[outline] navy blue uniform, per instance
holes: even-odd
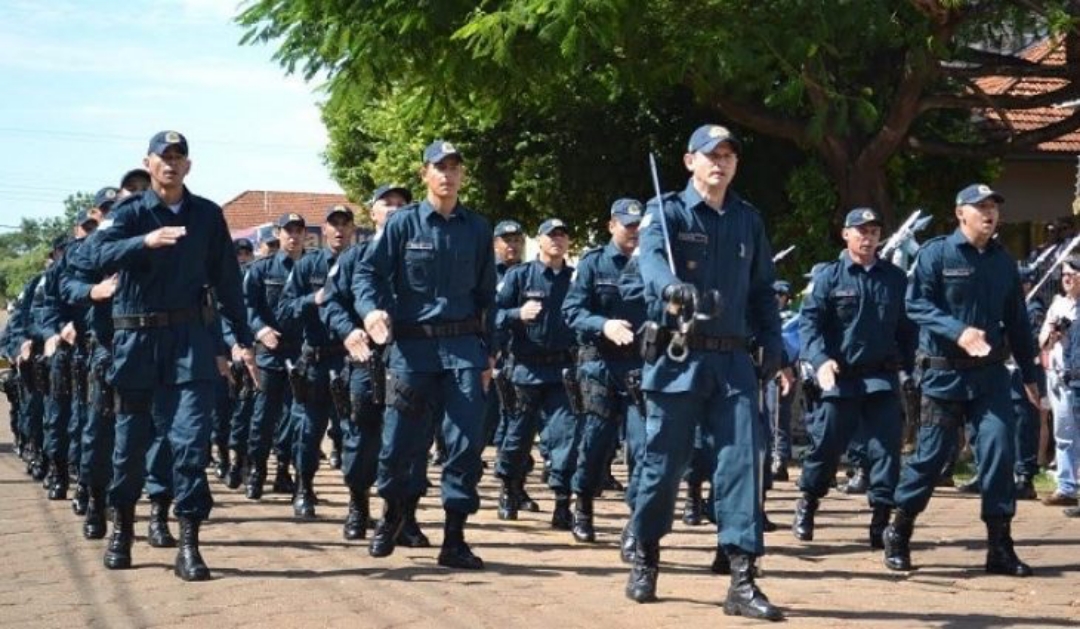
[[[119,393],[113,480],[108,493],[111,505],[133,505],[141,492],[144,469],[143,459],[156,423],[160,434],[166,435],[174,457],[175,515],[197,521],[207,518],[213,504],[204,469],[208,463],[215,380],[220,377],[214,361],[221,339],[205,318],[201,306],[214,307],[206,287],[215,288],[223,315],[230,319],[237,340],[249,347],[254,338],[246,325],[237,261],[221,209],[210,201],[185,191],[179,209],[175,213],[151,190],[123,199],[111,212],[111,224],[102,226],[97,233],[103,234],[93,253],[99,269],[119,269],[119,286],[113,301],[114,335],[114,361],[107,377]],[[157,249],[145,248],[145,235],[163,226],[184,226],[187,234],[174,245]]]
[[[252,464],[249,486],[256,484],[260,489],[266,477],[266,466],[272,439],[279,463],[291,460],[292,434],[296,419],[290,411],[291,399],[285,362],[299,360],[301,340],[297,330],[285,330],[278,321],[276,310],[289,274],[296,262],[284,252],[254,261],[244,276],[243,287],[249,327],[255,333],[268,327],[281,333],[277,349],[271,350],[260,342],[256,346],[256,360],[260,373],[260,381],[253,408],[248,449],[248,455]]]
[[[639,408],[627,390],[627,376],[636,371],[636,378],[640,381],[641,358],[636,343],[618,347],[603,336],[603,325],[608,319],[629,321],[632,330],[637,330],[647,317],[643,293],[629,300],[623,293],[623,274],[637,273],[636,265],[630,266],[630,256],[626,255],[611,241],[606,246],[591,250],[582,256],[570,289],[563,303],[563,314],[568,324],[574,331],[582,351],[577,373],[582,391],[585,416],[578,456],[577,469],[571,486],[575,494],[590,496],[597,492],[607,473],[607,456],[616,445],[620,427],[625,426],[629,479],[628,504],[632,504],[630,496],[636,495],[635,462],[643,444],[644,421]]]
[[[441,409],[441,427],[447,447],[447,458],[442,471],[442,502],[447,513],[472,514],[480,507],[476,486],[481,474],[484,394],[481,385],[481,372],[487,369],[491,344],[489,319],[484,315],[493,308],[495,281],[492,233],[485,219],[458,204],[445,218],[426,201],[397,210],[388,221],[383,234],[368,247],[357,266],[353,289],[357,289],[355,311],[363,318],[376,309],[390,313],[394,340],[388,350],[387,402],[378,472],[378,492],[390,503],[404,504],[416,486],[415,461],[426,454],[435,409]]]
[[[685,362],[675,362],[664,354],[643,367],[643,388],[646,392],[646,449],[632,528],[640,541],[654,543],[670,531],[678,484],[691,454],[696,426],[701,422],[714,464],[715,514],[720,526],[719,541],[724,548],[755,556],[763,554],[763,509],[760,503],[765,437],[758,415],[758,376],[746,346],[752,335],[763,349],[766,374],[779,369],[781,352],[780,323],[772,287],[774,276],[771,249],[758,211],[729,189],[720,212],[707,206],[691,181],[682,193],[665,195],[662,208],[651,200],[648,214],[640,229],[640,265],[648,299],[659,301],[665,287],[680,281],[691,283],[701,292],[717,288],[725,305],[719,316],[697,324],[696,337],[713,349],[690,349]],[[663,210],[670,235],[676,278],[669,267],[661,225],[657,214]],[[669,323],[657,308],[652,317],[663,324]]]
[[[38,274],[30,279],[20,293],[19,306],[13,315],[10,324],[12,328],[10,335],[13,355],[18,357],[24,341],[31,341],[31,360],[41,353],[43,340],[37,335],[33,311],[37,301],[39,309],[44,302],[43,274]],[[21,396],[24,403],[22,407],[19,427],[23,443],[27,446],[32,456],[40,457],[43,443],[42,425],[44,420],[44,393],[39,386],[26,386],[32,382],[27,378],[21,378]],[[20,372],[33,369],[31,361],[20,366]]]
[[[50,389],[45,400],[45,414],[43,423],[44,451],[50,462],[50,486],[59,481],[66,492],[67,483],[71,425],[73,414],[71,363],[74,349],[65,342],[57,343],[55,353],[48,360]],[[44,340],[58,336],[64,324],[70,320],[70,316],[60,296],[60,280],[65,266],[62,257],[49,266],[39,287],[44,295],[41,307],[35,310],[35,323],[38,335]],[[71,242],[68,246],[77,246],[77,242]]]
[[[853,262],[846,250],[839,260],[831,263],[816,275],[812,291],[802,303],[800,336],[802,344],[800,355],[816,370],[831,359],[840,366],[835,387],[822,393],[822,418],[814,425],[815,435],[805,461],[799,484],[801,490],[815,499],[826,495],[840,456],[850,439],[861,429],[865,439],[871,472],[869,498],[871,506],[891,507],[899,470],[902,423],[899,396],[898,369],[911,372],[917,331],[905,315],[904,297],[907,283],[906,274],[887,260],[877,259],[869,269]]]
[[[517,265],[508,271],[500,284],[496,299],[498,307],[497,329],[508,334],[508,347],[513,366],[510,377],[518,399],[517,412],[510,419],[498,457],[496,472],[501,478],[520,483],[527,471],[527,458],[537,434],[542,426],[550,462],[548,483],[558,496],[569,497],[571,481],[577,461],[577,444],[580,434],[576,415],[572,412],[562,377],[562,370],[573,365],[575,338],[562,315],[562,304],[569,290],[573,268],[567,265],[556,271],[537,260]],[[533,299],[542,303],[542,309],[533,321],[526,323],[520,317],[520,307]]]
[[[1010,377],[1004,361],[1011,349],[1025,383],[1036,382],[1035,350],[1015,263],[1000,244],[992,239],[982,252],[975,248],[958,228],[953,234],[928,241],[920,250],[907,293],[907,315],[920,327],[919,346],[923,398],[917,450],[904,466],[894,500],[897,507],[912,517],[924,510],[951,449],[955,446],[959,427],[964,420],[973,424],[975,431],[974,449],[978,460],[982,499],[981,518],[1010,518],[1015,514],[1014,451],[1015,418],[1010,397]],[[967,326],[984,330],[992,355],[982,359],[972,359],[955,343]]]

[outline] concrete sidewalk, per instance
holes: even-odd
[[[575,545],[569,534],[548,528],[552,495],[534,482],[529,489],[546,513],[524,514],[518,522],[500,522],[495,515],[497,486],[488,474],[481,485],[483,509],[469,524],[468,539],[488,566],[482,573],[451,572],[435,565],[443,516],[436,497],[422,501],[419,520],[437,548],[399,550],[381,561],[368,556],[365,542],[344,542],[340,535],[348,498],[337,471],[322,469],[316,481],[321,500],[317,522],[295,523],[287,496],[270,495],[254,504],[210,477],[217,505],[203,533],[203,554],[215,577],[211,582],[184,584],[171,574],[175,551],[152,549],[145,542],[146,503],[140,503],[133,570],[112,572],[101,566],[105,541],[86,541],[68,502],[49,502],[11,451],[6,404],[0,408],[0,561],[0,627],[112,627],[189,626],[524,628],[764,626],[759,623],[725,617],[720,606],[728,580],[708,573],[716,538],[709,526],[690,528],[678,522],[663,544],[658,604],[637,605],[622,596],[629,568],[618,561],[617,541],[626,513],[619,494],[597,500],[598,545]],[[1014,527],[1018,554],[1036,569],[1036,577],[1023,580],[984,575],[984,529],[978,518],[978,498],[940,489],[916,529],[912,552],[919,569],[909,575],[888,572],[865,542],[869,510],[863,497],[831,496],[823,501],[814,543],[797,543],[788,531],[795,494],[793,483],[784,483],[770,495],[769,512],[782,529],[768,535],[762,588],[787,614],[792,626],[941,627],[1080,627],[1080,521],[1063,518],[1060,509],[1022,502]]]

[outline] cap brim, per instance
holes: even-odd
[[[462,158],[460,152],[455,151],[453,152],[439,153],[433,156],[429,159],[427,163],[434,164],[440,163],[445,160],[452,157],[457,157],[460,161]]]
[[[643,217],[640,215],[615,214],[611,216],[624,226],[638,224],[642,221]]]

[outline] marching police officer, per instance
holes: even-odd
[[[241,353],[227,320],[221,317],[222,334],[225,344],[231,348],[231,368],[233,380],[231,384],[233,401],[231,415],[228,421],[228,433],[227,442],[229,451],[227,471],[224,478],[226,486],[231,489],[238,489],[243,482],[243,474],[248,462],[248,444],[250,440],[250,430],[256,396],[256,387],[243,363]],[[233,241],[234,248],[242,277],[254,261],[254,246],[250,239],[238,238]]]
[[[111,214],[111,224],[99,230],[102,236],[93,252],[98,268],[119,270],[117,293],[113,302],[114,360],[108,377],[117,390],[118,403],[112,480],[108,499],[115,512],[114,533],[104,559],[108,568],[130,568],[135,503],[142,490],[146,454],[153,432],[166,437],[174,458],[175,511],[180,523],[180,545],[173,572],[183,580],[207,580],[211,574],[199,552],[199,527],[209,515],[213,502],[206,477],[215,380],[227,367],[224,360],[216,361],[217,340],[211,326],[215,322],[217,303],[230,321],[250,369],[255,370],[251,331],[246,326],[238,267],[221,209],[209,200],[190,194],[183,182],[190,169],[187,139],[176,131],[162,131],[151,138],[144,163],[152,177],[151,189],[124,199]]]
[[[345,249],[352,244],[355,226],[352,208],[338,204],[327,209],[322,230],[325,247],[300,259],[292,269],[277,307],[277,318],[283,329],[300,335],[304,341],[300,359],[303,367],[294,391],[294,404],[301,406],[293,440],[293,459],[297,472],[296,490],[293,501],[294,515],[299,518],[310,519],[315,517],[315,496],[313,481],[318,468],[320,447],[331,416],[330,372],[340,373],[344,365],[345,349],[342,340],[333,338],[320,317],[320,308],[326,301],[326,286],[329,272]]]
[[[438,559],[439,565],[463,569],[483,569],[483,563],[464,541],[464,527],[469,515],[480,507],[476,488],[482,469],[484,388],[493,363],[490,312],[494,304],[495,280],[492,229],[482,217],[461,205],[458,196],[464,171],[461,153],[451,143],[439,140],[424,149],[421,175],[426,188],[426,198],[394,213],[381,236],[370,245],[356,268],[357,310],[372,341],[379,346],[389,343],[383,442],[378,471],[378,492],[386,500],[384,515],[371,545],[380,545],[382,555],[389,554],[405,521],[406,503],[412,498],[423,467],[416,462],[427,454],[433,421],[439,418],[447,449],[441,484],[443,506],[446,513],[444,540]]]
[[[690,455],[695,426],[701,423],[715,461],[713,478],[715,515],[719,524],[718,554],[730,559],[731,583],[724,606],[725,614],[779,620],[783,615],[755,585],[756,558],[764,553],[761,493],[765,439],[762,422],[758,421],[757,374],[746,345],[751,334],[763,350],[762,373],[777,374],[781,360],[780,324],[772,288],[774,272],[770,247],[759,212],[728,187],[737,169],[740,141],[723,126],[703,125],[692,134],[683,163],[692,176],[685,189],[650,204],[650,212],[641,225],[640,268],[650,298],[666,301],[666,308],[653,317],[665,326],[650,333],[654,338],[642,372],[647,408],[646,431],[647,439],[632,527],[639,540],[625,594],[637,602],[655,601],[660,539],[671,530],[677,487]]]
[[[381,185],[373,194],[369,204],[370,214],[376,229],[375,234],[343,252],[329,273],[322,310],[322,315],[330,331],[344,344],[348,354],[348,412],[342,419],[342,470],[344,481],[350,492],[348,511],[343,527],[343,538],[347,540],[365,539],[370,521],[369,490],[375,484],[380,447],[385,391],[385,365],[382,352],[375,354],[363,326],[363,321],[355,307],[358,290],[354,290],[356,264],[373,240],[381,236],[390,215],[413,200],[407,188],[391,185]],[[415,512],[418,496],[424,492],[422,485],[414,498],[410,498],[406,508],[405,523],[394,543],[412,547],[429,546],[429,542],[415,523]]]
[[[770,421],[766,423],[772,436],[771,478],[775,481],[789,481],[788,464],[792,456],[791,439],[791,428],[792,408],[795,396],[795,387],[790,387],[786,393],[781,393],[782,385],[775,377],[767,382],[764,398],[766,415]],[[787,340],[796,334],[791,331],[796,314],[791,307],[793,289],[789,281],[779,280],[772,284],[778,307],[784,340],[785,365],[794,365],[798,357],[798,347],[792,347]]]
[[[638,244],[638,227],[643,217],[642,203],[632,199],[618,199],[611,207],[608,229],[613,237],[607,245],[590,250],[582,256],[562,309],[567,322],[577,335],[579,350],[577,374],[582,394],[584,420],[578,453],[577,468],[572,480],[572,488],[576,498],[572,534],[578,542],[595,542],[593,519],[593,496],[598,493],[607,474],[607,455],[616,447],[621,426],[626,425],[630,477],[634,475],[634,456],[640,451],[644,422],[639,410],[641,357],[634,342],[634,333],[647,318],[643,299],[629,300],[622,295],[622,277]]]
[[[816,435],[807,454],[798,486],[802,494],[796,505],[792,530],[797,540],[813,540],[814,518],[820,499],[826,495],[841,454],[857,430],[863,430],[871,466],[869,500],[873,513],[869,530],[870,547],[882,549],[881,535],[890,518],[899,469],[902,423],[897,370],[911,372],[917,332],[905,315],[906,274],[887,260],[878,258],[876,253],[881,237],[882,222],[877,212],[868,208],[856,208],[847,214],[842,235],[847,246],[840,259],[829,264],[815,278],[813,289],[802,303],[800,336],[802,344],[800,355],[814,367],[822,392],[821,418],[814,426]]]
[[[926,507],[963,422],[973,423],[981,489],[981,515],[988,533],[987,572],[1017,576],[1031,576],[1032,570],[1015,555],[1010,524],[1016,509],[1016,487],[1013,479],[1015,419],[1009,393],[1009,374],[1005,364],[1011,349],[1030,399],[1037,400],[1034,345],[1021,291],[1016,265],[1002,245],[993,238],[1004,198],[984,184],[974,184],[957,193],[955,213],[960,225],[951,235],[934,238],[921,247],[909,285],[906,301],[908,316],[920,327],[918,367],[924,371],[921,380],[922,403],[917,450],[904,464],[895,495],[896,511],[884,534],[885,566],[893,570],[911,570],[909,545],[915,519]]]
[[[278,321],[276,310],[289,274],[304,253],[305,219],[298,214],[290,213],[281,216],[276,223],[283,246],[278,253],[260,259],[253,263],[244,277],[244,295],[247,305],[248,323],[256,336],[256,356],[261,379],[253,408],[248,449],[249,473],[246,491],[247,499],[261,499],[267,474],[267,463],[272,443],[277,455],[277,470],[273,485],[274,492],[292,494],[296,489],[288,474],[293,427],[297,421],[290,404],[287,364],[299,361],[301,342],[299,330],[285,330]]]

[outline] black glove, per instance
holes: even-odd
[[[665,287],[661,297],[673,305],[683,306],[692,304],[697,291],[693,284],[679,282],[675,282]]]

